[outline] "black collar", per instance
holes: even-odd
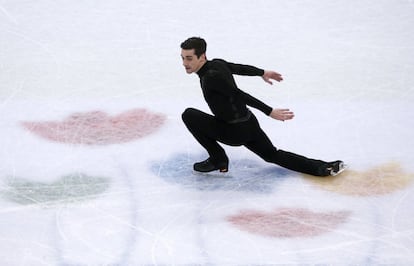
[[[209,62],[211,61],[206,61],[206,63],[196,72],[200,78],[205,75],[209,68]]]

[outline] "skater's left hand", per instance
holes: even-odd
[[[275,80],[279,82],[283,80],[282,75],[274,71],[265,70],[264,73],[264,75],[262,77],[264,81],[272,85],[274,83],[272,83],[271,79]]]
[[[282,121],[293,119],[294,115],[294,113],[288,109],[273,109],[269,116],[273,118],[274,119]]]

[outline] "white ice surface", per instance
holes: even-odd
[[[272,120],[256,112],[262,126],[277,147],[313,157],[329,160],[340,158],[347,162],[352,170],[361,171],[389,162],[397,162],[409,173],[414,173],[414,15],[414,2],[410,0],[350,1],[272,1],[268,0],[192,1],[108,1],[26,1],[0,0],[0,235],[0,265],[174,265],[193,264],[204,265],[283,264],[414,265],[414,184],[385,195],[360,197],[343,195],[323,190],[303,179],[301,175],[267,164],[243,147],[225,147],[231,159],[231,171],[228,178],[203,177],[191,175],[191,163],[206,155],[186,130],[180,119],[181,112],[188,106],[209,110],[202,99],[197,76],[187,76],[181,65],[179,44],[189,36],[203,36],[208,42],[208,56],[280,71],[286,80],[270,87],[259,78],[236,77],[241,88],[276,107],[290,107],[296,114],[295,120],[283,123]],[[74,113],[99,110],[115,115],[134,108],[143,108],[167,115],[167,121],[156,133],[129,143],[101,146],[80,146],[47,141],[24,129],[19,122],[60,120]],[[241,231],[227,222],[226,217],[247,209],[271,211],[278,208],[305,208],[316,212],[345,210],[352,212],[349,220],[331,232],[314,237],[288,239],[265,237]],[[64,191],[57,200],[46,189],[40,200],[30,203],[17,202],[8,189],[15,178],[24,178],[36,190],[36,184],[58,184],[58,191],[74,190],[80,197],[69,201]],[[89,186],[104,187],[89,198],[90,188],[78,186],[83,177],[75,178],[78,173],[103,179],[92,180]],[[71,183],[58,183],[61,177],[76,174]]]

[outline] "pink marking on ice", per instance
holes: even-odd
[[[314,237],[334,230],[339,225],[345,222],[351,213],[346,211],[326,212],[312,212],[312,211],[300,208],[283,208],[269,212],[265,212],[253,210],[243,211],[236,215],[230,216],[227,220],[232,224],[241,230],[246,231],[250,233],[269,237],[282,238]]]
[[[83,113],[76,113],[61,121],[29,122],[22,122],[23,126],[35,134],[49,140],[58,142],[74,144],[97,145],[104,145],[129,142],[143,137],[155,132],[165,121],[165,115],[150,112],[145,109],[133,109],[115,116],[109,116],[105,113],[100,111],[95,111]]]

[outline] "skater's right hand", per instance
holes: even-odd
[[[264,81],[272,85],[273,85],[271,79],[275,80],[279,82],[283,80],[282,75],[274,71],[266,70],[265,70],[263,75],[262,77]]]
[[[281,121],[289,120],[294,118],[294,113],[288,109],[273,109],[269,116],[273,118],[274,119]]]

